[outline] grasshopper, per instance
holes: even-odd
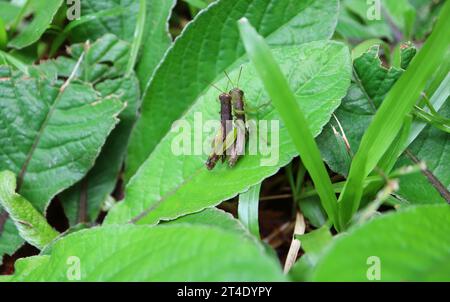
[[[224,92],[214,85],[211,85],[221,92],[219,98],[221,106],[220,117],[221,115],[221,128],[212,143],[213,149],[206,163],[207,168],[211,170],[214,168],[220,158],[222,158],[222,162],[224,162],[229,154],[228,161],[230,167],[234,167],[239,159],[245,152],[245,146],[248,139],[249,132],[246,123],[246,112],[245,95],[243,90],[239,88],[239,83],[242,71],[242,67],[241,67],[236,85],[235,85],[226,71],[224,72],[229,81],[234,87],[228,93]],[[268,103],[261,106],[262,107],[268,105]]]
[[[240,156],[244,155],[246,142],[248,138],[248,130],[246,126],[245,106],[245,102],[244,91],[239,88],[239,84],[240,78],[242,71],[242,67],[241,67],[236,85],[234,85],[232,80],[226,72],[225,73],[228,79],[234,87],[230,90],[229,94],[232,99],[232,104],[234,119],[234,124],[236,136],[234,143],[231,147],[230,154],[229,162],[229,166],[232,167],[236,164]]]
[[[229,149],[233,145],[235,137],[235,132],[232,126],[232,96],[228,93],[222,91],[213,85],[217,89],[222,92],[219,97],[220,105],[221,109],[220,112],[221,126],[217,134],[213,140],[212,145],[212,151],[206,163],[207,170],[212,170],[216,165],[220,158],[222,158],[222,162],[224,162],[226,158],[226,154]]]

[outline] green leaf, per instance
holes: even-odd
[[[240,235],[217,228],[191,225],[178,225],[151,227],[143,226],[125,225],[96,228],[80,231],[65,237],[54,244],[49,259],[43,259],[41,265],[35,266],[33,271],[27,269],[27,274],[22,275],[18,274],[13,277],[12,281],[26,280],[31,281],[61,281],[68,280],[69,258],[80,264],[80,281],[227,281],[285,281],[278,263],[267,255],[260,246]]]
[[[16,17],[19,13],[20,11],[20,7],[15,5],[11,3],[2,1],[1,3],[0,1],[0,18],[8,25],[13,22]]]
[[[54,0],[50,1],[44,0],[34,0],[29,2],[33,13],[33,18],[31,22],[27,25],[23,31],[10,41],[9,46],[14,48],[21,49],[26,47],[32,44],[38,40],[47,29],[51,23],[54,17],[63,3],[63,0]]]
[[[301,199],[298,203],[301,211],[310,224],[318,228],[324,225],[327,221],[327,216],[322,206],[321,207],[320,199],[316,196],[312,196]]]
[[[146,0],[139,0],[139,9],[137,21],[135,27],[134,36],[131,47],[130,56],[127,67],[126,75],[129,76],[134,70],[134,69],[139,51],[140,50],[143,37],[146,20]]]
[[[398,28],[404,35],[406,40],[411,39],[412,37],[412,33],[415,21],[415,11],[414,7],[410,4],[408,0],[383,0],[382,3],[384,9],[387,16],[383,17],[387,19],[386,22],[391,22],[395,24]]]
[[[51,198],[83,177],[86,172],[91,168],[106,138],[117,122],[117,116],[123,108],[122,103],[115,99],[100,99],[96,93],[89,85],[77,81],[69,82],[54,81],[37,75],[25,76],[18,72],[12,72],[8,67],[0,67],[1,78],[0,89],[2,93],[0,97],[0,169],[13,171],[18,177],[18,192],[33,204],[39,211],[43,211]]]
[[[259,205],[259,199],[261,184],[257,184],[249,189],[248,191],[240,194],[239,196],[238,211],[238,215],[239,219],[246,227],[256,238],[260,238],[259,225],[259,217],[258,213]]]
[[[10,217],[14,222],[22,238],[32,245],[40,249],[44,248],[48,244],[57,237],[59,233],[52,228],[47,222],[45,218],[25,199],[21,196],[15,193],[16,185],[16,177],[12,172],[4,171],[0,173],[0,203],[3,207],[8,212]]]
[[[375,38],[386,38],[392,41],[392,33],[387,23],[383,20],[369,20],[367,17],[369,10],[374,4],[369,5],[366,1],[356,0],[342,0],[341,3],[339,19],[336,30],[339,34],[348,39],[353,40],[363,40]]]
[[[99,214],[103,204],[114,190],[123,162],[131,130],[135,122],[140,101],[139,84],[134,74],[126,77],[124,75],[130,51],[129,43],[118,39],[115,35],[108,34],[87,47],[86,60],[77,73],[76,78],[84,78],[90,81],[102,98],[118,98],[127,108],[119,114],[120,122],[109,136],[95,164],[86,177],[71,188],[59,196],[71,224],[95,221]],[[70,51],[72,58],[62,57],[44,63],[44,73],[55,74],[66,77],[87,46],[85,45],[81,44],[72,45]]]
[[[289,163],[297,153],[284,125],[280,122],[279,129],[268,124],[269,138],[279,134],[279,141],[270,141],[269,151],[273,150],[271,160],[268,154],[245,155],[232,170],[222,165],[209,172],[204,164],[208,156],[200,152],[176,156],[172,150],[172,143],[184,133],[192,138],[194,133],[194,117],[201,114],[203,121],[214,121],[218,119],[217,91],[212,87],[201,96],[182,118],[190,125],[186,132],[172,131],[164,138],[139,171],[127,185],[125,201],[118,204],[111,210],[106,219],[106,223],[124,223],[130,221],[153,224],[161,220],[166,220],[214,206],[225,200],[245,191],[277,172],[279,168]],[[314,136],[318,135],[346,92],[350,81],[350,56],[346,46],[336,42],[321,41],[297,46],[276,48],[273,52],[284,73],[290,75],[290,87],[295,93],[297,102],[307,117],[309,129]],[[252,64],[244,64],[240,85],[245,92],[248,106],[255,108],[262,104],[267,104],[270,100]],[[251,118],[257,123],[261,120],[278,122],[280,118],[271,107],[267,107]],[[209,146],[214,133],[205,134],[197,142],[199,146]],[[229,74],[232,79],[237,79],[239,72],[239,67]],[[223,78],[217,85],[226,88],[227,79]]]
[[[442,195],[450,196],[448,192],[450,188],[450,135],[429,125],[417,138],[414,142],[408,149],[408,153],[402,156],[397,163],[397,167],[411,165],[415,163],[411,158],[425,162],[427,169],[427,174],[420,173],[416,173],[400,177],[400,190],[395,194],[408,204],[412,204],[445,203],[446,201]],[[439,112],[444,116],[450,118],[450,103],[447,101]],[[448,191],[440,194],[438,188],[442,191]],[[442,184],[442,188],[438,187]]]
[[[192,225],[199,225],[207,227],[213,227],[220,228],[229,232],[234,232],[238,234],[246,234],[249,232],[247,230],[241,222],[233,217],[231,214],[219,209],[215,208],[207,208],[200,212],[183,216],[171,221],[165,222],[161,225],[189,224]]]
[[[213,3],[200,14],[185,29],[167,53],[163,61],[154,75],[143,99],[143,106],[141,110],[141,117],[133,132],[127,159],[126,179],[129,180],[168,132],[172,123],[179,118],[188,110],[194,106],[196,101],[208,90],[211,84],[223,77],[223,71],[235,68],[242,60],[244,50],[235,21],[246,16],[250,21],[257,25],[257,29],[268,41],[271,46],[296,45],[307,42],[330,38],[335,28],[338,10],[338,1],[334,0],[288,0],[283,2],[266,0],[226,0]],[[217,34],[223,32],[227,34]]]
[[[321,202],[331,221],[337,221],[337,200],[332,187],[330,178],[322,161],[321,155],[318,147],[314,140],[314,136],[310,132],[308,123],[304,112],[299,108],[294,95],[290,89],[289,84],[272,54],[269,47],[262,37],[257,33],[247,19],[244,18],[239,21],[239,27],[246,50],[260,78],[276,109],[285,125],[290,136],[294,144],[300,155],[303,164],[309,173],[320,197]]]
[[[0,266],[2,263],[4,254],[12,255],[24,242],[24,241],[20,236],[16,227],[11,219],[9,219],[7,212],[4,212],[2,207],[0,207]]]
[[[144,34],[144,39],[142,42],[141,53],[136,68],[136,72],[139,79],[141,91],[145,91],[150,79],[154,73],[162,58],[172,42],[172,40],[168,32],[168,24],[171,14],[171,12],[176,2],[175,0],[162,0],[156,1],[152,0],[147,2],[148,4],[147,11],[146,24]]]
[[[82,54],[86,51],[85,59],[75,73],[75,78],[96,84],[106,79],[111,79],[123,76],[128,62],[130,51],[130,47],[129,43],[119,39],[118,37],[112,34],[107,34],[91,44],[74,44],[68,50],[70,57],[61,56],[54,60],[49,60],[40,65],[39,68],[50,77],[54,78],[58,77],[69,77]]]
[[[356,228],[349,230],[348,234],[336,238],[328,250],[319,262],[313,276],[312,281],[369,281],[367,275],[373,276],[371,268],[375,268],[375,260],[379,260],[381,281],[449,281],[448,257],[450,257],[450,245],[448,239],[448,235],[450,231],[450,207],[446,205],[412,207],[400,212],[384,215]]]
[[[393,142],[402,127],[406,115],[410,113],[429,79],[439,67],[447,52],[450,44],[450,36],[446,34],[446,30],[450,25],[450,2],[447,2],[442,11],[440,17],[432,34],[406,71],[393,87],[380,107],[371,124],[362,139],[358,150],[351,165],[348,180],[339,198],[340,218],[339,229],[344,228],[358,209],[363,192],[363,183],[365,179],[373,170]]]
[[[295,281],[307,281],[311,278],[314,268],[327,247],[334,239],[327,225],[303,235],[297,236],[300,241],[304,251],[305,252],[300,258],[294,265],[288,275]]]
[[[96,220],[103,206],[115,188],[120,171],[122,168],[127,146],[131,131],[137,117],[137,111],[139,104],[139,91],[137,79],[133,76],[102,81],[94,87],[100,94],[102,98],[116,97],[128,106],[119,114],[120,122],[108,137],[96,161],[94,166],[82,180],[72,187],[65,191],[59,196],[70,223],[73,225],[79,222],[92,222]]]

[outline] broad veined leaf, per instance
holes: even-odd
[[[332,170],[342,175],[348,175],[349,163],[337,144],[337,138],[333,131],[332,126],[339,132],[341,128],[347,139],[353,152],[357,149],[363,135],[375,114],[375,109],[380,105],[386,94],[403,72],[403,69],[392,67],[388,69],[382,66],[378,56],[379,47],[375,46],[354,61],[354,78],[347,95],[343,100],[341,105],[335,113],[338,123],[334,119],[324,129],[318,140],[324,159]],[[444,201],[440,195],[420,172],[401,177],[399,197],[407,203],[438,203]],[[420,158],[426,162],[445,155],[445,144],[449,135],[429,128],[433,135],[427,142],[437,141],[434,147],[424,147],[430,150],[437,150],[431,155]],[[450,185],[448,177],[444,176],[447,164],[445,160],[432,163],[431,169],[441,171],[436,177],[447,187]],[[410,61],[410,52],[415,48],[406,45],[402,52],[401,65],[407,67],[406,62]],[[397,169],[402,166],[415,164],[405,157],[397,164]],[[422,140],[429,136],[428,132],[421,134]],[[413,145],[424,146],[428,144],[423,141]],[[443,151],[442,155],[439,151]]]
[[[209,145],[215,133],[206,131],[202,138],[194,138],[197,147],[189,152],[177,156],[172,150],[174,144],[183,132],[173,131],[166,135],[138,172],[127,185],[125,201],[116,205],[106,217],[106,223],[123,223],[131,221],[141,223],[156,223],[160,220],[168,220],[213,206],[244,191],[277,172],[279,168],[287,164],[297,153],[284,126],[271,106],[260,107],[270,102],[252,64],[245,64],[241,75],[240,86],[245,91],[248,107],[260,108],[256,115],[250,116],[256,123],[266,123],[268,135],[266,139],[259,140],[260,147],[267,144],[268,150],[261,149],[254,155],[245,155],[235,168],[230,169],[223,165],[209,172],[204,165],[208,154],[203,154],[202,148]],[[284,73],[289,76],[290,85],[296,96],[299,105],[307,117],[311,132],[317,136],[347,91],[351,75],[350,56],[347,47],[337,42],[319,41],[298,46],[275,48],[274,54]],[[185,131],[192,139],[195,129],[195,124],[202,121],[217,121],[219,107],[217,101],[218,93],[212,86],[205,94],[201,96],[182,118],[190,126]],[[239,67],[230,74],[231,79],[237,79],[239,72]],[[218,87],[226,87],[227,78],[218,83]],[[264,132],[264,126],[258,130]]]
[[[80,179],[92,166],[107,136],[118,121],[117,116],[124,107],[118,99],[101,99],[91,86],[77,81],[68,82],[54,81],[36,75],[27,77],[18,72],[12,72],[8,67],[1,67],[0,100],[0,169],[13,171],[18,177],[18,192],[33,204],[38,210],[43,211],[51,198]]]
[[[407,204],[438,203],[445,203],[446,201],[443,196],[449,198],[450,182],[450,135],[429,125],[422,132],[408,149],[408,153],[401,157],[397,163],[397,167],[417,164],[415,161],[421,161],[425,162],[427,169],[425,175],[420,172],[400,177],[400,188],[396,195]],[[450,103],[447,101],[439,112],[443,117],[450,118]]]
[[[10,217],[14,222],[18,230],[21,237],[32,245],[40,249],[44,248],[47,245],[59,235],[47,222],[45,218],[25,199],[15,192],[16,188],[16,177],[11,171],[2,171],[0,174],[0,203],[7,211]]]
[[[122,101],[127,107],[119,115],[120,122],[107,139],[100,154],[97,159],[94,166],[84,178],[74,186],[59,195],[70,223],[75,224],[79,222],[95,221],[99,214],[103,205],[115,188],[118,176],[122,167],[127,145],[131,131],[137,117],[137,111],[139,104],[139,93],[138,80],[133,76],[103,81],[95,86],[96,90],[100,93],[103,98],[116,97]]]
[[[394,67],[388,69],[382,66],[379,57],[379,46],[375,46],[354,61],[354,77],[347,95],[343,100],[341,105],[335,113],[337,119],[339,124],[333,119],[324,129],[318,139],[318,143],[325,161],[332,170],[342,175],[346,176],[348,172],[350,162],[345,160],[344,155],[338,145],[337,139],[332,126],[340,133],[342,129],[347,139],[353,153],[357,150],[362,137],[364,133],[371,121],[378,107],[386,95],[404,71]]]
[[[130,178],[147,158],[170,129],[171,124],[194,105],[196,100],[209,89],[210,85],[222,76],[223,70],[228,70],[237,65],[244,55],[244,50],[236,24],[237,20],[243,17],[247,17],[251,23],[256,25],[256,30],[267,39],[268,43],[273,46],[294,45],[312,41],[327,39],[333,34],[338,13],[338,2],[334,0],[288,0],[284,1],[264,0],[228,0],[216,2],[200,13],[186,28],[167,53],[163,61],[155,73],[144,97],[141,112],[141,116],[133,132],[127,159],[126,179]]]
[[[116,97],[126,105],[126,109],[119,114],[120,122],[109,136],[94,166],[85,178],[59,196],[71,224],[81,222],[94,221],[100,212],[102,205],[109,197],[115,187],[119,173],[122,167],[128,141],[132,127],[137,117],[140,97],[138,82],[134,74],[124,77],[125,68],[129,55],[130,48],[128,43],[118,39],[115,35],[107,34],[88,47],[86,54],[86,63],[75,76],[93,83],[94,87],[103,98]],[[47,72],[56,74],[60,76],[67,76],[70,71],[70,67],[74,66],[86,47],[84,44],[77,44],[70,47],[71,58],[63,57],[45,63]]]
[[[61,6],[64,0],[54,0],[50,1],[44,0],[33,0],[30,4],[33,14],[33,18],[31,22],[27,25],[23,31],[10,41],[9,46],[14,48],[21,49],[26,47],[36,42],[47,29],[51,23],[54,17]]]
[[[10,281],[68,281],[73,276],[68,273],[68,263],[79,265],[80,275],[73,274],[74,280],[85,281],[282,281],[286,280],[282,273],[278,263],[273,259],[264,253],[263,249],[252,241],[234,232],[228,232],[220,228],[188,225],[178,225],[151,227],[145,226],[126,225],[118,226],[99,227],[74,233],[67,236],[55,243],[51,250],[50,256],[44,256],[38,264],[36,259],[32,259],[34,265],[21,263],[23,276],[18,273]]]
[[[122,76],[125,70],[129,58],[130,46],[128,42],[121,40],[116,36],[112,34],[106,34],[97,40],[92,44],[75,44],[68,48],[69,57],[61,56],[56,59],[46,61],[38,67],[50,77],[69,77],[74,69],[80,56],[86,51],[85,61],[77,70],[75,77],[81,80],[96,84],[106,79],[116,78]]]
[[[374,219],[367,223],[348,231],[348,233],[336,238],[319,262],[312,277],[313,281],[450,281],[448,261],[450,254],[450,243],[448,236],[450,229],[450,207],[446,205],[429,205],[423,206],[411,207],[399,212],[385,215]]]

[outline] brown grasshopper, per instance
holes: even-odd
[[[232,103],[234,119],[235,134],[236,138],[230,150],[229,165],[231,167],[235,166],[240,156],[244,155],[246,142],[248,138],[248,130],[246,125],[245,106],[245,100],[244,91],[239,88],[239,84],[240,78],[242,71],[242,67],[241,67],[236,85],[234,85],[232,80],[226,72],[225,73],[228,79],[232,84],[234,88],[230,90],[229,94],[232,99]]]
[[[224,162],[226,158],[227,151],[233,144],[235,135],[234,130],[232,124],[232,98],[230,94],[222,91],[213,85],[217,89],[222,92],[219,97],[220,105],[221,109],[220,112],[221,126],[219,130],[212,143],[212,151],[206,163],[208,170],[212,170],[216,165],[219,159],[222,158],[222,162]]]
[[[246,123],[246,112],[245,95],[243,90],[239,88],[239,83],[242,71],[242,67],[241,66],[236,86],[233,82],[227,72],[224,72],[229,81],[234,87],[227,93],[212,85],[214,87],[222,93],[219,97],[221,105],[221,109],[220,113],[221,117],[221,129],[213,141],[213,150],[206,163],[207,169],[212,170],[218,161],[221,157],[223,163],[228,156],[228,162],[230,167],[234,167],[239,159],[245,152],[245,147],[249,134]]]

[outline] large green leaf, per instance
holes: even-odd
[[[33,18],[31,22],[27,25],[23,31],[10,41],[9,46],[14,48],[21,49],[26,47],[36,42],[47,29],[51,23],[54,17],[61,6],[64,0],[54,0],[50,1],[46,0],[34,0],[29,3],[33,13]]]
[[[162,226],[154,227],[129,225],[101,227],[77,232],[67,236],[59,241],[52,247],[50,257],[44,255],[42,260],[37,263],[36,259],[31,259],[33,266],[21,264],[22,268],[12,281],[68,281],[68,259],[75,259],[80,265],[80,281],[282,281],[286,280],[282,273],[278,263],[266,254],[262,248],[251,240],[233,232],[228,232],[220,228],[189,225],[182,225]],[[27,270],[26,266],[34,268]]]
[[[379,46],[374,46],[361,56],[354,61],[354,77],[347,95],[343,100],[341,105],[335,113],[337,119],[341,125],[353,153],[358,149],[362,137],[373,118],[374,114],[384,98],[404,71],[394,67],[388,69],[382,66],[379,56]],[[323,132],[318,139],[318,143],[325,161],[334,172],[347,176],[350,162],[345,160],[344,155],[340,149],[335,135],[332,126],[339,131],[340,129],[339,125],[333,119],[330,124],[325,127]]]
[[[350,230],[345,234],[337,238],[319,262],[315,270],[312,280],[317,281],[368,281],[368,276],[375,276],[373,269],[378,268],[374,265],[379,261],[380,281],[450,281],[450,268],[447,261],[450,256],[450,243],[448,236],[450,229],[450,207],[446,205],[412,207],[400,212],[384,215],[356,228]]]
[[[139,91],[137,79],[133,77],[106,80],[96,85],[95,87],[103,97],[113,96],[118,98],[127,105],[126,109],[119,115],[120,122],[112,132],[106,141],[93,167],[86,176],[75,185],[64,192],[59,196],[62,202],[67,216],[71,224],[75,224],[79,222],[94,221],[98,216],[104,203],[109,197],[114,190],[122,167],[129,137],[137,116],[137,108],[139,104]]]
[[[91,45],[86,54],[86,62],[76,75],[77,78],[84,79],[92,83],[102,98],[116,97],[128,106],[119,116],[120,122],[108,138],[94,166],[85,178],[59,196],[71,224],[75,224],[78,222],[95,221],[101,209],[103,203],[107,200],[114,189],[122,166],[131,130],[137,117],[140,95],[138,82],[134,74],[127,77],[123,76],[129,55],[130,48],[128,43],[119,39],[115,35],[107,34]],[[71,57],[60,57],[56,60],[46,61],[45,68],[50,72],[54,71],[61,76],[66,76],[76,63],[84,49],[84,44],[75,44],[70,49]]]
[[[41,212],[45,209],[50,199],[58,193],[76,182],[83,177],[92,166],[106,138],[117,122],[117,116],[123,108],[122,102],[113,98],[101,99],[89,85],[76,81],[71,82],[62,89],[63,82],[55,79],[49,79],[40,75],[35,69],[32,76],[26,76],[18,72],[13,72],[7,67],[2,66],[0,70],[2,80],[0,84],[0,170],[12,170],[18,177],[18,191]]]
[[[339,148],[338,139],[333,131],[332,126],[339,131],[341,125],[353,153],[357,150],[362,137],[373,118],[374,114],[386,95],[399,77],[403,74],[404,70],[396,67],[386,68],[382,66],[379,57],[379,47],[375,46],[354,61],[354,78],[351,86],[341,105],[335,113],[340,125],[333,119],[324,129],[318,140],[324,159],[332,170],[342,175],[347,176],[350,162],[345,160],[348,155]],[[446,160],[434,160],[446,155],[445,150],[448,134],[442,133],[429,127],[427,131],[420,135],[420,140],[412,146],[413,153],[417,153],[415,149],[423,147],[430,151],[423,152],[419,159],[431,165],[431,169],[441,172],[436,176],[447,188],[450,184],[448,177],[444,175],[448,165]],[[416,173],[401,177],[399,196],[404,198],[406,203],[437,203],[444,201],[436,190],[421,173]],[[404,156],[397,166],[398,167],[414,164],[411,160]],[[428,142],[422,141],[428,138]],[[402,61],[406,61],[404,56]],[[404,55],[408,54],[407,50]],[[434,150],[436,152],[428,152]]]
[[[81,55],[86,51],[84,62],[80,65],[75,74],[75,78],[96,84],[107,79],[116,78],[122,76],[126,67],[129,58],[130,46],[128,42],[121,40],[116,36],[112,34],[106,34],[91,44],[80,43],[71,45],[67,51],[71,57],[61,56],[56,59],[43,62],[39,68],[50,77],[69,77],[74,69]]]
[[[247,17],[251,23],[256,25],[256,29],[273,46],[302,44],[306,42],[327,39],[334,33],[338,11],[338,0],[288,0],[284,1],[264,0],[226,0],[216,2],[203,11],[187,26],[182,34],[167,53],[162,63],[156,72],[144,97],[141,116],[133,133],[128,154],[126,175],[128,180],[157,146],[159,142],[168,132],[172,123],[193,106],[198,99],[210,86],[214,82],[221,78],[224,70],[228,70],[237,65],[244,55],[244,50],[236,24],[237,20],[243,17]]]
[[[155,223],[161,220],[171,219],[215,205],[244,191],[277,172],[279,168],[287,164],[297,153],[284,125],[280,121],[279,142],[274,141],[269,144],[273,151],[279,152],[279,159],[275,158],[273,163],[263,162],[269,158],[261,154],[244,156],[233,169],[218,165],[214,171],[208,171],[204,165],[207,155],[199,154],[175,156],[172,150],[172,142],[181,134],[174,132],[168,133],[126,187],[126,199],[111,210],[106,219],[107,223],[124,223],[132,220],[141,223]],[[347,91],[351,76],[349,51],[345,45],[335,42],[320,41],[297,46],[275,48],[274,54],[284,73],[289,76],[290,85],[295,94],[297,102],[306,116],[312,133],[317,136]],[[202,115],[202,121],[218,120],[217,90],[210,88],[206,93],[198,98],[195,103],[182,118],[190,124],[189,135],[193,136],[195,116]],[[245,64],[239,85],[245,91],[248,105],[255,108],[270,101],[262,84],[258,79],[256,71],[251,64]],[[258,115],[250,117],[256,120],[279,121],[279,117],[271,106],[259,110]],[[199,146],[208,145],[215,133],[208,133],[208,137],[200,138]],[[269,138],[278,135],[278,129],[269,127]],[[220,87],[226,87],[227,78],[216,84]],[[237,69],[230,74],[232,79],[237,78],[239,70]]]
[[[37,75],[29,77],[17,72],[12,72],[8,67],[0,67],[1,79],[0,86],[0,126],[0,168],[13,171],[18,177],[18,191],[37,208],[42,211],[52,197],[80,179],[92,166],[107,136],[117,122],[117,116],[124,107],[118,99],[100,99],[96,92],[89,85],[76,81],[64,86],[61,81],[53,81]]]

